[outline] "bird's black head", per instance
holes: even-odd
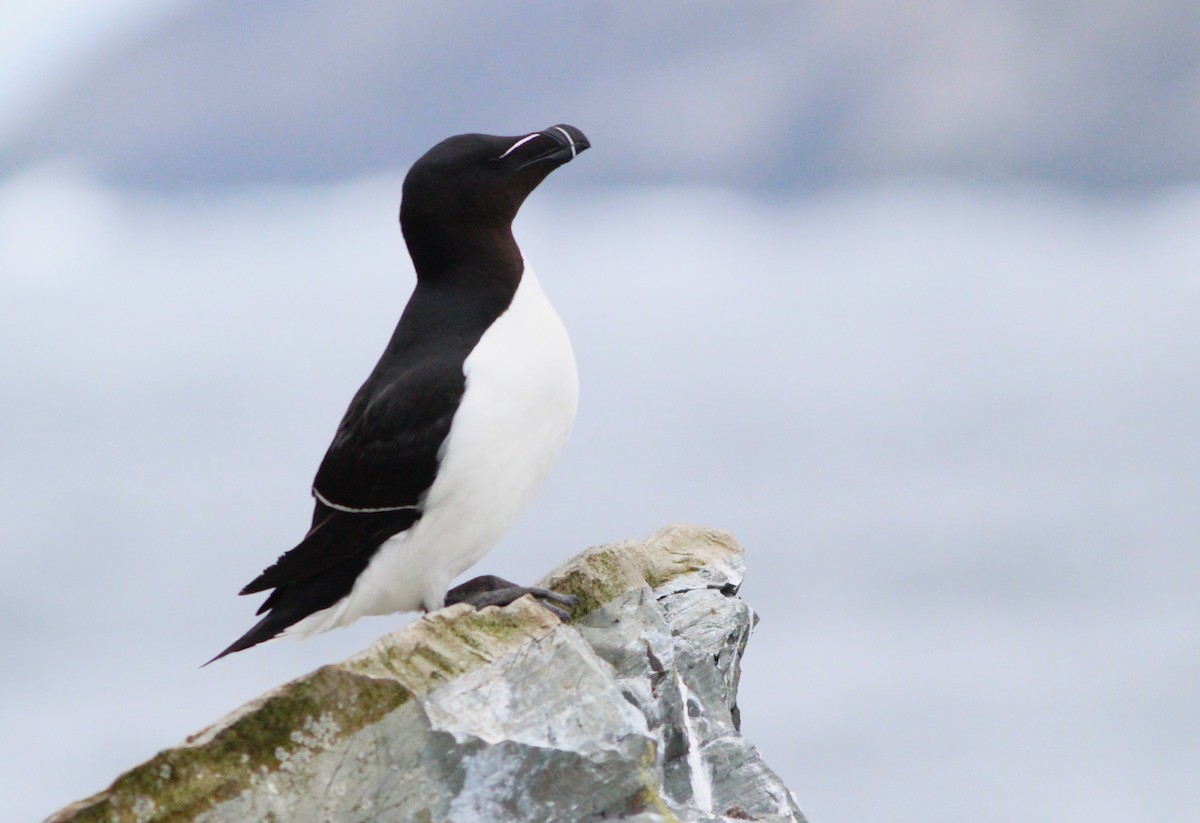
[[[506,233],[525,199],[551,171],[568,162],[591,145],[583,133],[572,125],[557,125],[541,131],[515,136],[467,134],[447,138],[432,148],[413,165],[404,181],[400,213],[401,226],[419,272],[422,268],[422,258],[432,253],[444,255],[452,251],[445,246],[470,242],[469,235],[499,231]]]

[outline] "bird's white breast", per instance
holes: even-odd
[[[445,522],[446,544],[458,544],[447,583],[481,558],[527,506],[566,444],[575,416],[578,398],[578,379],[573,352],[563,324],[546,297],[533,270],[526,266],[521,283],[507,311],[487,330],[465,362],[466,390],[443,449],[438,475],[427,497],[424,517]]]
[[[527,265],[509,308],[488,328],[463,364],[466,388],[441,451],[438,474],[425,499],[423,516],[413,527],[384,542],[345,600],[294,627],[303,634],[347,624],[363,615],[439,607],[451,581],[483,557],[525,509],[567,441],[575,416],[578,397],[578,378],[572,349],[562,322],[547,299],[532,268]]]

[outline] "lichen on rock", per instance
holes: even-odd
[[[462,604],[425,616],[340,664],[326,666],[258,698],[197,735],[120,776],[107,790],[62,810],[47,822],[86,821],[428,821],[434,823],[621,820],[654,821],[804,821],[789,791],[742,737],[736,700],[741,657],[757,617],[736,595],[743,573],[742,551],[727,533],[674,525],[641,542],[629,541],[588,550],[548,575],[540,584],[579,596],[572,624],[563,624],[527,597],[503,608],[474,609]]]

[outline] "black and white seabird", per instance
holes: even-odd
[[[316,503],[311,527],[304,539],[246,586],[241,595],[273,590],[257,612],[266,616],[213,660],[285,634],[305,636],[348,624],[360,617],[421,609],[431,611],[449,603],[504,604],[526,593],[569,605],[573,599],[483,576],[448,591],[451,581],[482,558],[526,507],[567,441],[577,408],[578,386],[574,357],[566,331],[514,240],[511,225],[523,201],[550,173],[590,146],[576,127],[561,125],[514,137],[468,134],[447,138],[415,162],[403,184],[399,223],[417,274],[417,284],[382,357],[350,403],[311,486]]]

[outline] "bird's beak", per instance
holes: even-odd
[[[550,142],[539,140],[537,142],[541,151],[520,165],[518,170],[540,162],[566,163],[591,146],[585,135],[578,128],[564,124],[558,124],[535,134],[549,138]]]

